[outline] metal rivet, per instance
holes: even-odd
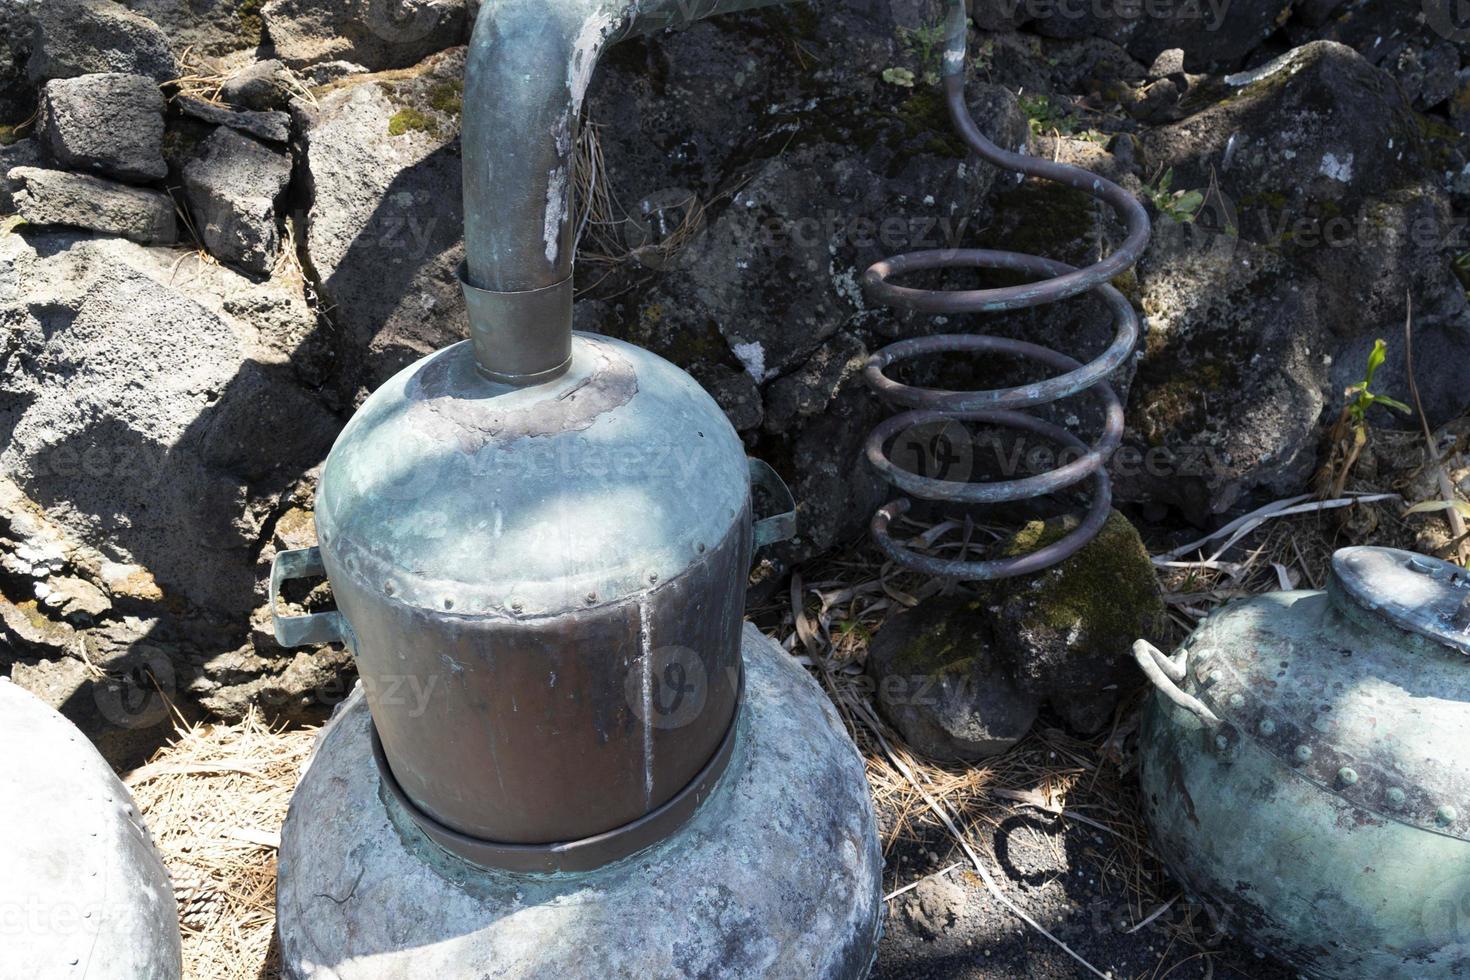
[[[1338,777],[1343,784],[1349,786],[1355,785],[1359,781],[1359,777],[1355,770],[1350,767],[1344,766],[1339,770]]]
[[[1238,693],[1230,695],[1229,701],[1232,706],[1237,708],[1241,707],[1245,704],[1245,700],[1244,696]]]
[[[1441,825],[1449,825],[1454,823],[1458,818],[1457,810],[1453,806],[1447,805],[1442,805],[1436,809],[1436,821]]]
[[[1456,612],[1451,617],[1451,622],[1456,626],[1462,628],[1470,628],[1470,596],[1468,596]]]
[[[1270,736],[1275,734],[1277,727],[1273,720],[1267,718],[1260,721],[1258,729],[1262,735]]]
[[[524,603],[518,599],[513,599],[510,604],[512,611],[518,613],[522,612],[524,608]]]
[[[585,601],[589,604],[593,604],[597,602],[597,596],[595,592],[588,592],[585,596]]]
[[[650,584],[656,583],[659,577],[656,572],[650,572],[647,577]]]
[[[705,552],[707,548],[706,544],[700,541],[696,546],[696,551],[701,554]]]
[[[383,589],[384,595],[392,596],[396,590],[396,584],[391,580],[384,581]]]
[[[1298,745],[1294,752],[1294,756],[1297,761],[1303,763],[1310,761],[1313,755],[1312,749],[1306,745]]]
[[[446,597],[443,600],[444,609],[449,610],[454,608],[455,603],[453,598]]]
[[[1229,738],[1223,734],[1218,734],[1215,738],[1215,743],[1218,749],[1222,750],[1229,747]]]
[[[1406,801],[1406,794],[1400,787],[1390,787],[1384,795],[1389,806],[1395,809],[1402,808]]]

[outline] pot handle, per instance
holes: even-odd
[[[791,539],[796,534],[796,506],[792,493],[777,472],[761,459],[748,458],[751,486],[765,489],[777,501],[782,510],[777,514],[759,519],[753,525],[755,549]]]
[[[341,612],[335,611],[297,616],[283,616],[279,614],[277,604],[282,585],[289,580],[325,576],[325,567],[318,547],[277,552],[272,562],[269,601],[275,638],[282,647],[290,647],[344,641]]]
[[[1179,707],[1193,714],[1210,730],[1222,725],[1221,719],[1198,699],[1180,689],[1178,684],[1184,680],[1187,672],[1187,666],[1184,657],[1177,663],[1148,641],[1139,639],[1132,648],[1134,659],[1159,692]]]

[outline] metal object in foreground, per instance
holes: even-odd
[[[962,504],[990,504],[1041,497],[1090,479],[1092,486],[1091,505],[1079,526],[1063,538],[1032,553],[1008,559],[960,561],[929,557],[902,546],[891,536],[890,523],[910,510],[910,499],[901,497],[880,509],[870,524],[873,539],[891,559],[910,569],[941,577],[969,580],[993,579],[1032,573],[1066,559],[1095,537],[1107,518],[1111,503],[1110,483],[1104,467],[1121,442],[1124,409],[1105,378],[1131,355],[1139,335],[1139,321],[1127,299],[1108,282],[1134,264],[1148,243],[1151,227],[1145,210],[1134,196],[1114,183],[1078,168],[1006,151],[984,137],[969,114],[964,95],[968,17],[963,0],[950,0],[944,70],[945,94],[951,118],[964,142],[984,161],[1021,174],[1064,183],[1110,204],[1127,224],[1127,239],[1111,256],[1085,269],[1022,253],[976,249],[935,249],[902,254],[873,265],[865,274],[865,290],[873,301],[903,309],[933,314],[995,313],[1050,304],[1090,291],[1097,294],[1113,314],[1118,329],[1108,349],[1088,364],[1033,343],[982,335],[937,335],[897,342],[871,356],[864,372],[869,386],[886,400],[908,409],[874,429],[865,451],[879,475],[911,497]],[[974,483],[925,477],[898,466],[887,454],[886,446],[906,429],[961,419],[1026,432],[1077,453],[1075,460],[1045,474],[1002,482]],[[893,364],[916,357],[947,353],[987,354],[1033,361],[1057,373],[1045,382],[985,391],[946,391],[902,385],[883,373]],[[1040,280],[1020,286],[971,290],[928,290],[901,286],[890,280],[912,272],[964,268],[1003,270]],[[1090,447],[1066,430],[1024,411],[1089,391],[1099,396],[1105,419],[1102,436]]]
[[[361,695],[354,695],[324,730],[281,832],[278,922],[283,973],[294,980],[480,980],[492,977],[633,980],[680,977],[860,980],[870,968],[883,916],[883,860],[861,758],[819,684],[779,646],[747,625],[742,642],[748,697],[733,736],[730,764],[712,795],[674,835],[630,858],[587,873],[535,875],[473,867],[436,846],[382,780],[385,774],[372,763],[372,727]]]
[[[568,372],[545,384],[522,387],[492,381],[477,370],[472,343],[458,344],[408,367],[370,396],[341,434],[322,473],[315,511],[320,548],[276,557],[299,574],[325,571],[339,611],[275,620],[281,641],[339,639],[350,646],[366,688],[388,781],[436,841],[471,861],[526,870],[580,870],[616,859],[665,835],[682,822],[719,775],[740,699],[739,638],[753,545],[789,534],[790,514],[754,520],[752,479],[770,485],[786,508],[790,500],[770,469],[747,460],[740,440],[716,403],[685,373],[646,351],[613,339],[578,334]]]
[[[1434,980],[1465,976],[1470,959],[1470,670],[1470,574],[1443,561],[1392,549],[1356,546],[1336,553],[1327,592],[1281,592],[1237,602],[1206,619],[1171,659],[1142,641],[1134,653],[1158,690],[1146,710],[1141,739],[1141,779],[1154,843],[1178,879],[1224,914],[1224,925],[1312,977]]]
[[[0,855],[0,911],[4,916],[4,935],[0,942],[0,977],[106,980],[176,980],[182,975],[181,941],[171,881],[125,786],[82,733],[59,713],[7,679],[0,678]]]

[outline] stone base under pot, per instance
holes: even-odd
[[[861,978],[869,971],[881,927],[881,853],[862,763],[826,697],[794,659],[749,626],[743,644],[747,697],[729,767],[711,796],[676,834],[654,847],[592,872],[536,876],[483,870],[466,864],[430,842],[383,791],[372,755],[370,716],[360,692],[348,701],[324,732],[295,795],[282,833],[277,901],[281,956],[286,977],[378,980],[573,977],[722,977]]]

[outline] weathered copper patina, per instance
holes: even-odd
[[[1141,641],[1135,655],[1158,688],[1144,716],[1141,775],[1147,815],[1158,850],[1184,885],[1222,911],[1227,926],[1311,976],[1430,980],[1466,976],[1470,966],[1470,677],[1470,574],[1443,561],[1387,548],[1347,548],[1334,555],[1331,583],[1325,592],[1283,592],[1234,603],[1204,621],[1171,659]]]

